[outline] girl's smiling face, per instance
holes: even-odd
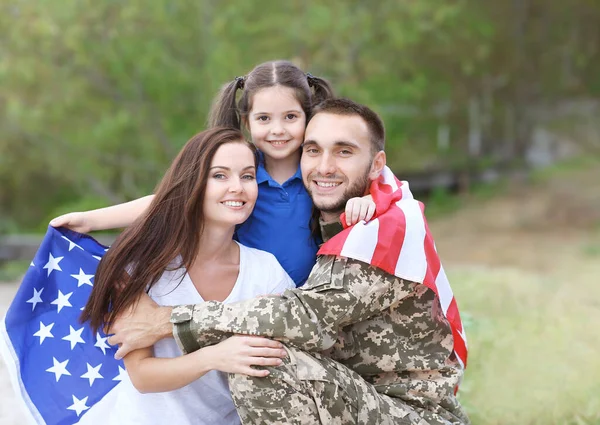
[[[306,115],[296,97],[294,89],[283,86],[274,86],[261,89],[252,96],[252,107],[246,119],[252,140],[258,148],[268,158],[275,160],[286,159],[293,155],[299,155],[299,149],[303,142],[306,123]]]

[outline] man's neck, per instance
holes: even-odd
[[[321,212],[321,216],[319,222],[321,233],[321,235],[323,242],[327,242],[327,241],[335,236],[343,230],[342,224],[340,220],[339,214],[331,214],[331,215]],[[331,220],[328,220],[324,217],[327,217]]]
[[[337,220],[339,220],[340,214],[341,216],[342,211],[338,212],[327,212],[321,211],[321,215],[320,217],[322,222],[327,223],[333,222]]]

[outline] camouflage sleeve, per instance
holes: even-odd
[[[251,299],[242,302],[227,304],[212,301],[196,305],[174,307],[171,318],[175,338],[182,350],[187,353],[218,342],[233,334],[259,335],[277,339],[307,351],[322,351],[331,347],[336,341],[339,327],[362,321],[385,310],[414,291],[416,283],[401,280],[379,269],[362,262],[338,257],[322,256],[304,287],[287,290],[281,295]]]

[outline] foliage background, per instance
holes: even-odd
[[[532,107],[553,105],[566,98],[594,97],[600,95],[600,5],[596,0],[550,1],[408,0],[367,2],[348,0],[269,2],[265,1],[209,0],[131,0],[127,2],[79,0],[46,1],[24,0],[0,0],[0,109],[0,230],[43,229],[46,220],[60,212],[88,208],[128,200],[151,192],[172,157],[189,137],[204,128],[211,101],[220,86],[265,60],[290,58],[304,69],[331,80],[339,93],[375,107],[384,117],[389,135],[387,149],[392,167],[399,171],[446,167],[465,167],[468,160],[521,159],[527,149],[534,122]]]

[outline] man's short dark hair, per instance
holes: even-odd
[[[366,106],[357,103],[347,98],[330,98],[320,103],[314,107],[312,117],[319,113],[328,113],[336,115],[349,116],[357,115],[363,119],[367,125],[370,137],[373,155],[380,151],[384,150],[385,140],[385,129],[382,119],[372,110]]]

